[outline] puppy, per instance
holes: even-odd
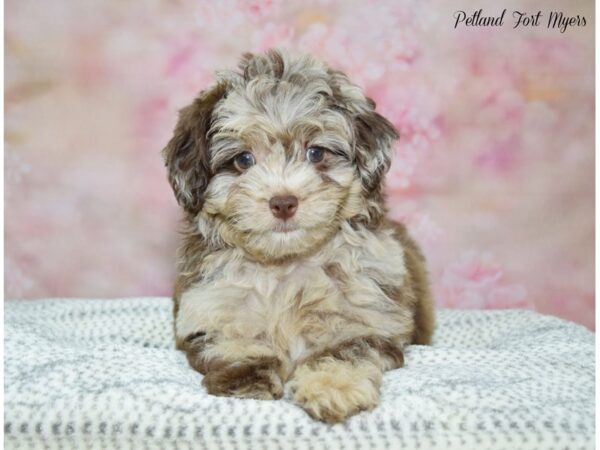
[[[424,258],[403,225],[388,221],[382,192],[383,178],[390,165],[392,143],[399,137],[393,126],[374,110],[375,104],[343,74],[307,56],[292,58],[279,50],[260,55],[243,55],[238,70],[218,73],[216,82],[182,110],[172,138],[163,151],[170,183],[186,215],[174,299],[176,347],[185,352],[191,366],[204,375],[203,384],[211,395],[277,400],[283,396],[283,386],[287,381],[292,399],[314,418],[334,424],[356,413],[374,408],[378,403],[383,371],[403,366],[403,348],[408,344],[429,344],[434,326],[434,315]]]

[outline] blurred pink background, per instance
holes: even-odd
[[[529,308],[571,319],[594,329],[594,1],[445,1],[367,1],[363,0],[147,1],[6,0],[5,31],[5,297],[28,298],[55,296],[110,297],[171,294],[180,215],[168,183],[160,154],[176,121],[176,112],[211,81],[215,69],[231,67],[243,51],[260,51],[276,46],[311,53],[345,71],[377,101],[378,109],[398,127],[402,136],[387,183],[392,217],[404,220],[426,250],[439,306],[464,308]],[[487,16],[508,9],[503,28],[453,28],[455,9],[471,13],[482,7]],[[545,27],[549,11],[586,16],[587,25],[562,32]],[[511,10],[543,13],[541,27],[512,29]]]

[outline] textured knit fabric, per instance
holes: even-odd
[[[594,448],[594,334],[579,325],[527,311],[439,311],[434,346],[411,346],[406,351],[404,368],[385,373],[379,408],[350,418],[346,423],[330,426],[313,420],[286,396],[280,401],[246,400],[209,396],[201,384],[202,376],[189,368],[184,355],[173,348],[171,302],[165,297],[111,300],[52,300],[5,302],[5,448],[244,449],[443,449]]]

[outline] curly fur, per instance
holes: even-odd
[[[376,407],[383,371],[402,366],[402,350],[407,343],[429,344],[435,319],[423,256],[402,225],[386,221],[382,179],[390,166],[391,147],[398,134],[392,125],[374,110],[375,104],[343,75],[308,56],[293,58],[278,50],[261,55],[243,55],[238,71],[221,71],[215,84],[182,110],[173,137],[163,152],[172,188],[187,217],[174,298],[176,346],[187,353],[191,366],[205,375],[203,383],[211,394],[268,399],[280,398],[284,382],[289,381],[295,401],[315,418],[329,422],[340,422],[350,415]],[[282,221],[271,213],[268,200],[277,195],[295,195],[298,199],[298,210],[282,229]],[[235,156],[249,150],[257,163],[241,174],[232,164]],[[328,148],[324,160],[315,165],[305,158],[309,146]]]

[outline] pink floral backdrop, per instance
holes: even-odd
[[[530,308],[594,326],[594,1],[465,1],[272,0],[178,1],[62,0],[7,0],[5,7],[5,296],[13,299],[58,296],[104,297],[171,294],[179,213],[166,179],[160,153],[175,123],[177,111],[213,79],[213,70],[232,66],[242,51],[260,51],[276,46],[311,53],[344,70],[376,100],[379,110],[397,126],[402,136],[387,182],[391,217],[404,220],[427,252],[438,305],[461,308]],[[587,25],[562,32],[544,27],[512,30],[511,10],[548,13],[553,10],[586,17]],[[503,28],[454,27],[453,11],[461,9],[471,13],[482,7],[488,16],[509,9]]]

